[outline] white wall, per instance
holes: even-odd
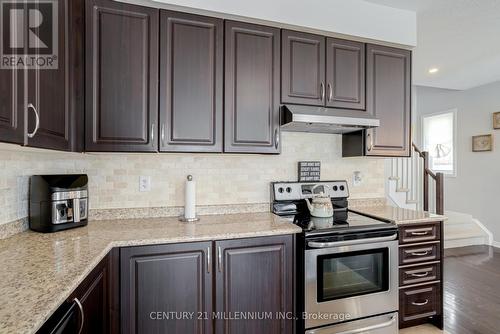
[[[417,112],[418,116],[417,123],[416,139],[420,144],[420,116],[454,108],[458,109],[457,119],[458,147],[457,156],[458,160],[457,171],[457,177],[446,177],[445,182],[445,209],[460,212],[471,214],[482,222],[493,234],[496,241],[500,241],[500,130],[493,130],[492,123],[492,113],[500,110],[500,82],[490,84],[464,91],[454,91],[435,88],[417,87]],[[472,136],[491,133],[495,136],[494,152],[472,153]]]
[[[417,41],[416,32],[416,13],[414,12],[370,3],[360,0],[215,0],[143,0],[143,2],[168,4],[252,18],[332,32],[404,45],[415,46]],[[137,2],[137,0],[121,0],[128,2]]]

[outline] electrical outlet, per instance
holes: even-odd
[[[139,181],[139,191],[142,192],[147,192],[151,191],[151,177],[149,176],[140,176]]]
[[[356,171],[354,172],[353,173],[353,186],[358,187],[356,186],[360,186],[363,180],[362,175],[360,171]]]

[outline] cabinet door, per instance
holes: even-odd
[[[230,21],[226,21],[225,44],[225,144],[224,148],[225,152],[280,153],[279,138],[280,134],[279,125],[279,99],[280,41],[279,29]]]
[[[120,253],[121,271],[121,333],[176,334],[184,334],[188,333],[199,334],[212,333],[212,267],[210,262],[211,254],[211,242],[192,243],[122,248]]]
[[[23,84],[24,80],[23,71],[12,69],[0,69],[0,141],[19,144],[24,144],[24,121],[23,98]]]
[[[197,152],[222,152],[223,122],[222,102],[223,94],[223,21],[219,19],[167,11],[161,11],[161,30],[160,53],[161,57],[160,74],[160,129],[161,133],[160,150],[165,152],[172,151]]]
[[[289,103],[321,106],[325,104],[325,37],[316,35],[286,30],[282,30],[282,78],[281,97],[282,103]]]
[[[327,38],[327,56],[326,65],[327,69],[326,76],[326,105],[329,107],[365,110],[365,43],[337,39],[331,38]]]
[[[86,67],[86,151],[157,151],[158,147],[157,123],[158,111],[158,50],[159,10],[107,0],[89,0],[86,9]]]
[[[83,43],[84,27],[83,23],[84,9],[84,0],[58,0],[57,4],[58,14],[57,57],[58,65],[56,69],[28,69],[28,74],[26,115],[27,119],[27,146],[61,150],[81,150],[81,142],[83,115],[83,62],[84,56]],[[39,121],[38,128],[36,128],[36,119],[38,115]]]
[[[293,285],[292,280],[294,275],[293,262],[293,236],[277,236],[258,238],[220,241],[216,242],[218,261],[216,273],[216,314],[226,315],[235,314],[255,315],[268,313],[272,314],[272,318],[255,320],[247,319],[216,319],[216,333],[221,334],[285,334],[292,333],[293,321],[275,317],[282,311],[286,316],[287,312],[293,312]]]
[[[69,301],[73,302],[76,297],[81,304],[83,311],[83,325],[81,333],[86,334],[110,333],[109,327],[110,323],[109,310],[109,290],[110,286],[109,273],[109,256],[106,256],[79,286],[71,296]],[[79,315],[79,321],[82,321],[81,315]]]
[[[365,154],[369,156],[410,156],[411,127],[411,51],[375,45],[367,45],[367,111],[380,120],[380,126],[366,131],[366,143]]]

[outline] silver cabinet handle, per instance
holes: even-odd
[[[274,136],[275,138],[275,148],[278,149],[279,145],[280,138],[279,137],[279,129],[277,128],[276,127]]]
[[[429,254],[429,251],[424,251],[422,252],[407,252],[410,254],[416,256],[424,256]]]
[[[317,242],[311,241],[307,243],[308,246],[312,248],[328,248],[335,247],[352,245],[368,243],[380,242],[396,240],[398,235],[394,234],[389,236],[383,237],[370,238],[353,240],[346,241],[326,242]]]
[[[430,272],[428,271],[424,273],[414,273],[410,274],[411,276],[419,278],[427,277],[428,276]]]
[[[165,125],[164,122],[161,126],[161,135],[160,133],[162,145],[164,145],[165,135]]]
[[[154,122],[151,126],[151,140],[153,143],[154,139],[154,131],[155,125]]]
[[[368,142],[367,146],[367,150],[370,151],[372,150],[373,146],[373,139],[371,134],[369,132],[367,135],[367,142]]]
[[[27,110],[33,110],[33,111],[35,115],[35,128],[32,133],[27,133],[27,137],[29,138],[33,138],[36,134],[39,129],[40,123],[40,119],[38,111],[32,103],[29,103],[27,106]]]
[[[83,329],[84,323],[85,320],[83,307],[81,303],[78,298],[74,298],[73,301],[78,307],[80,315],[80,325],[79,327],[78,334],[81,334]]]
[[[429,302],[429,300],[427,299],[423,302],[412,302],[411,304],[415,306],[423,306],[428,304]]]
[[[207,273],[210,273],[211,271],[211,247],[207,247]]]
[[[333,84],[332,86],[329,82],[328,85],[328,101],[334,100],[333,99],[333,86],[332,88]]]
[[[323,102],[325,95],[325,88],[323,82],[321,82],[320,85],[320,100],[322,100]]]
[[[414,236],[424,236],[428,234],[428,231],[424,231],[426,232],[411,232],[411,235]]]
[[[222,267],[222,250],[220,246],[218,248],[218,268],[219,272],[222,272],[223,268]]]

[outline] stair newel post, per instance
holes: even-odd
[[[436,214],[443,215],[444,213],[444,174],[442,173],[437,173],[436,178]]]
[[[428,172],[429,168],[429,153],[427,152],[422,152],[424,164],[424,171],[423,188],[424,195],[423,197],[424,202],[423,204],[424,208],[424,212],[429,210],[429,176]]]

